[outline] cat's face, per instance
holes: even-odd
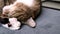
[[[19,21],[18,22],[16,18],[8,18],[10,19],[6,18],[0,18],[0,21],[3,27],[5,27],[11,30],[16,30],[20,29],[21,23]]]

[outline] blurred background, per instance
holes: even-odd
[[[42,1],[42,5],[43,7],[47,7],[56,9],[60,9],[60,0],[40,0]]]

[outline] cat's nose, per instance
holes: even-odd
[[[8,23],[8,27],[11,27],[13,25],[9,24]]]

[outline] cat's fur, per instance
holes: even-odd
[[[40,10],[40,1],[34,0],[27,0],[27,4],[25,1],[26,0],[16,0],[14,3],[4,7],[3,10],[2,14],[4,18],[8,18],[6,17],[11,18],[16,18],[21,22],[27,24],[32,27],[35,27],[36,25],[36,24],[33,19],[39,14]],[[29,2],[29,1],[31,1],[30,5]],[[25,2],[25,3],[24,4],[24,2]]]

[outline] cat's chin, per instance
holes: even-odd
[[[4,27],[10,30],[19,30],[21,28],[19,27],[8,27],[6,23],[5,25],[1,25]]]

